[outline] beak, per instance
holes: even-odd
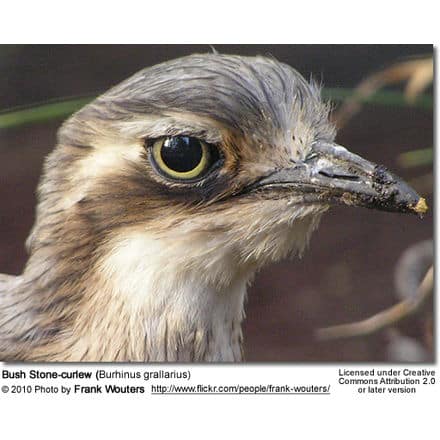
[[[298,191],[303,195],[304,201],[319,202],[326,204],[343,204],[364,207],[393,212],[412,213],[422,216],[428,209],[425,199],[420,197],[412,188],[401,179],[390,172],[383,166],[372,163],[336,144],[315,143],[310,154],[304,161],[298,162],[291,168],[278,170],[254,184],[252,190],[275,188]]]

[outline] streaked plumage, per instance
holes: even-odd
[[[46,161],[40,186],[36,221],[27,242],[29,259],[20,277],[0,276],[0,359],[42,361],[237,361],[241,359],[242,325],[246,287],[259,267],[303,251],[323,212],[334,202],[400,211],[421,211],[421,199],[410,188],[386,171],[334,145],[335,130],[328,120],[328,106],[321,102],[317,86],[308,84],[293,68],[269,58],[252,58],[214,54],[190,56],[147,68],[105,93],[66,121],[58,133],[58,144]],[[152,157],[152,148],[158,140],[180,138],[201,140],[219,155],[201,177],[186,181],[166,177]]]

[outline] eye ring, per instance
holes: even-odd
[[[218,151],[216,147],[201,140],[190,136],[171,136],[157,139],[152,142],[150,152],[150,159],[157,171],[164,176],[174,180],[187,181],[199,180],[210,170],[219,157]]]

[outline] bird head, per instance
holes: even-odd
[[[41,186],[37,222],[29,242],[31,249],[48,240],[56,240],[56,232],[44,227],[56,216],[62,215],[66,226],[60,229],[59,240],[77,242],[79,236],[93,237],[94,246],[92,254],[97,257],[102,271],[121,272],[143,270],[156,260],[155,269],[163,273],[189,273],[210,283],[227,284],[239,273],[253,271],[266,264],[303,251],[322,214],[332,205],[341,204],[393,211],[422,213],[425,209],[424,201],[405,183],[387,170],[356,155],[335,143],[335,128],[329,121],[329,106],[321,101],[319,87],[308,83],[294,68],[269,58],[209,54],[184,57],[145,69],[108,91],[70,118],[60,130],[58,146],[47,161]]]

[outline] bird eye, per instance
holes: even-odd
[[[181,180],[193,180],[201,177],[208,171],[218,158],[218,152],[216,148],[196,138],[187,136],[174,136],[172,137],[167,137],[156,140],[152,145],[151,156],[155,166],[164,174],[168,177]]]

